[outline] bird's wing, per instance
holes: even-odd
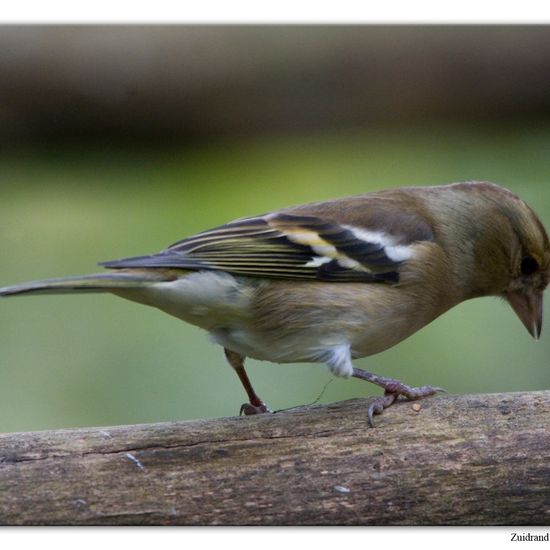
[[[336,282],[395,282],[399,280],[398,267],[412,255],[411,243],[396,244],[397,240],[381,232],[307,215],[297,215],[281,212],[262,216],[238,220],[177,242],[158,254],[104,262],[100,264],[108,268],[176,268],[194,270],[220,270],[240,275],[280,279],[313,280]]]

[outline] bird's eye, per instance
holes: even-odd
[[[525,256],[521,261],[520,268],[522,275],[530,275],[537,271],[539,267],[538,261],[531,256]]]

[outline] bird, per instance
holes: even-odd
[[[89,292],[105,292],[158,309],[208,332],[212,341],[224,348],[226,359],[238,375],[249,400],[241,406],[240,414],[249,415],[272,412],[253,388],[243,363],[247,357],[275,363],[324,363],[334,376],[360,378],[383,388],[384,394],[371,402],[367,410],[368,424],[374,427],[374,418],[400,398],[417,400],[446,390],[429,385],[416,387],[354,367],[352,360],[377,354],[397,344],[463,301],[492,295],[506,300],[531,335],[538,340],[542,329],[543,293],[550,279],[550,244],[545,228],[533,210],[512,191],[489,181],[467,181],[443,185],[403,187],[288,207],[257,216],[241,218],[180,240],[158,253],[101,262],[104,272],[88,275],[41,280],[0,288],[0,297],[27,294]]]

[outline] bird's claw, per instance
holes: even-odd
[[[414,387],[408,386],[397,380],[392,380],[383,386],[386,394],[396,394],[396,397],[401,395],[410,400],[416,400],[436,394],[438,392],[443,392],[447,393],[447,391],[442,388],[429,386]]]
[[[263,403],[258,405],[254,405],[250,403],[245,403],[240,406],[239,416],[244,415],[246,416],[250,415],[254,415],[273,412]]]
[[[396,399],[398,395],[397,393],[386,393],[382,397],[377,398],[369,405],[367,413],[368,413],[368,422],[370,427],[374,427],[374,418],[373,418],[375,414],[381,414],[385,408],[389,407]]]
[[[374,415],[378,415],[395,402],[400,395],[404,396],[407,400],[418,400],[435,394],[439,392],[448,393],[444,388],[428,386],[414,387],[408,386],[396,380],[392,380],[383,386],[385,390],[384,395],[374,400],[368,407],[368,422],[370,427],[374,427]]]

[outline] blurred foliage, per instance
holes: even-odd
[[[550,219],[550,123],[525,120],[491,125],[454,124],[376,127],[361,132],[230,141],[192,146],[144,147],[75,144],[5,152],[0,157],[0,285],[26,280],[92,272],[96,261],[154,252],[187,235],[242,216],[256,214],[292,204],[404,185],[430,185],[482,178],[503,184],[531,203],[548,226]],[[233,415],[246,398],[235,375],[225,362],[221,348],[209,343],[206,334],[160,312],[107,295],[21,297],[0,301],[0,432],[97,425],[107,425]],[[550,387],[550,337],[534,343],[508,306],[495,299],[482,299],[462,304],[398,346],[379,355],[357,361],[358,366],[417,385],[426,383],[446,387],[451,393],[532,390]],[[248,371],[258,392],[274,410],[315,401],[331,376],[322,365],[277,365],[248,360]],[[378,389],[364,382],[338,379],[329,384],[319,401],[324,402],[378,393]]]

